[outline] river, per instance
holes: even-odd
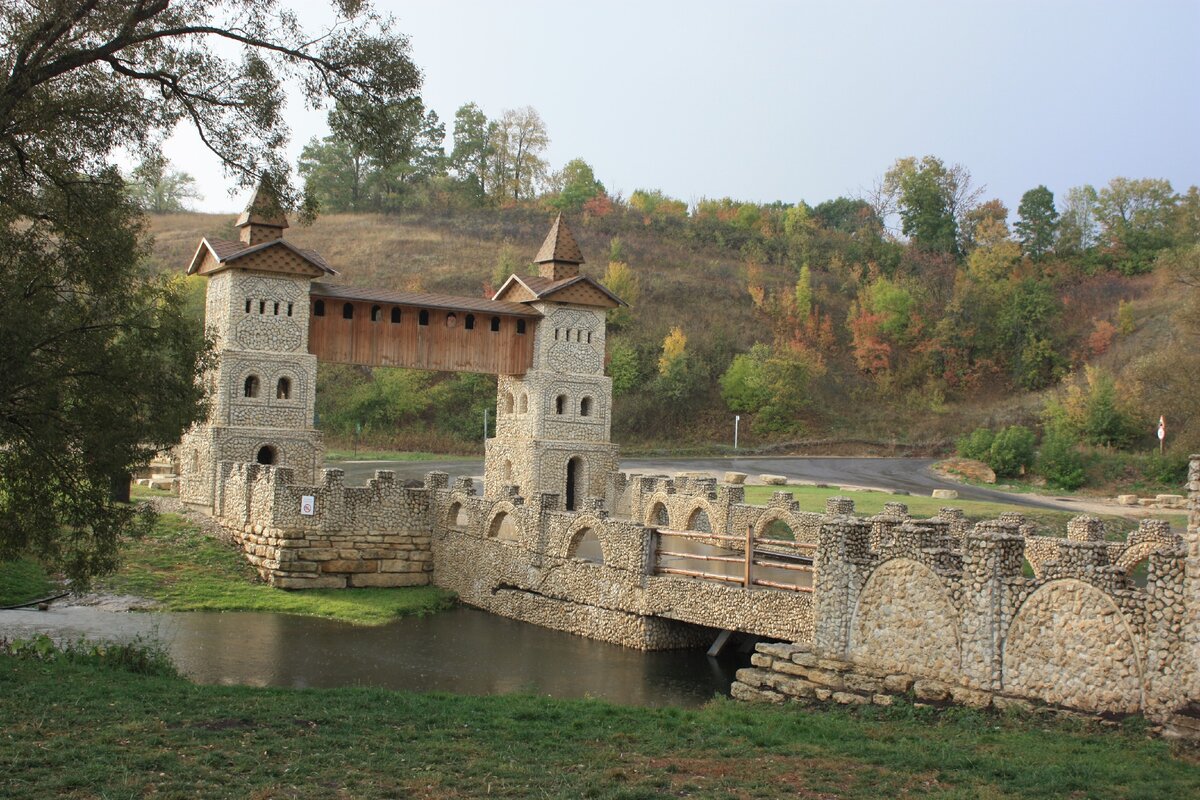
[[[128,641],[140,636],[163,643],[180,671],[197,683],[292,687],[374,686],[409,691],[482,695],[524,692],[561,698],[595,697],[626,705],[657,706],[695,706],[728,691],[735,669],[748,663],[745,655],[711,659],[701,650],[642,652],[534,626],[464,607],[421,617],[403,618],[382,626],[368,627],[309,617],[262,613],[182,613],[114,612],[83,606],[65,606],[42,612],[34,610],[0,611],[0,637],[17,638],[44,632],[56,638]]]

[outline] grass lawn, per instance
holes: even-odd
[[[1067,521],[1082,512],[1055,511],[991,502],[967,500],[945,500],[913,495],[899,495],[878,491],[853,491],[837,488],[820,488],[813,486],[748,486],[744,488],[747,503],[764,505],[775,491],[787,491],[798,499],[802,511],[824,513],[826,498],[834,496],[843,496],[855,500],[855,514],[869,516],[882,512],[885,502],[904,502],[913,517],[933,517],[943,507],[961,508],[970,520],[975,521],[997,518],[1003,512],[1017,512],[1044,529],[1046,533],[1065,535]],[[1111,536],[1121,535],[1137,527],[1137,521],[1117,516],[1105,516]],[[1186,515],[1162,513],[1153,517],[1170,520],[1173,527],[1181,530],[1186,527]]]
[[[147,597],[160,601],[166,611],[264,611],[326,617],[359,624],[382,624],[402,615],[428,613],[448,607],[454,599],[450,593],[434,587],[288,591],[274,588],[259,581],[257,574],[238,550],[202,532],[177,514],[161,514],[152,532],[144,538],[124,542],[121,567],[118,572],[97,581],[99,590]]]
[[[50,596],[55,593],[55,587],[42,567],[36,562],[30,559],[20,559],[10,562],[0,562],[0,608]]]
[[[957,709],[940,712],[903,705],[891,709],[769,708],[718,700],[696,710],[629,708],[593,700],[561,701],[520,694],[489,697],[409,694],[362,688],[302,690],[192,685],[178,678],[147,676],[89,663],[47,662],[0,655],[0,719],[4,720],[0,758],[0,796],[28,798],[386,798],[733,798],[868,798],[891,797],[974,798],[1151,798],[1200,796],[1197,750],[1147,738],[1135,723],[1121,730],[1028,717],[1004,717]]]

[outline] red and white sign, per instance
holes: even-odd
[[[1157,436],[1160,441],[1165,440],[1165,418],[1160,415],[1160,419],[1157,431]]]
[[[315,496],[305,496],[301,497],[300,514],[302,515],[311,516],[315,514]]]

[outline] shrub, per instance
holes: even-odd
[[[1186,456],[1180,455],[1161,455],[1154,453],[1147,458],[1143,471],[1144,476],[1147,482],[1167,486],[1176,486],[1184,484],[1187,479],[1188,460]]]
[[[1009,426],[996,435],[988,454],[986,460],[997,476],[1010,477],[1019,475],[1032,466],[1034,455],[1035,435],[1031,430],[1022,426]]]
[[[1037,470],[1051,486],[1066,490],[1076,490],[1085,483],[1085,473],[1083,460],[1075,445],[1074,439],[1065,431],[1051,429],[1045,437],[1037,458]]]
[[[967,436],[961,438],[956,441],[956,450],[961,457],[987,462],[995,435],[989,428],[979,428]]]

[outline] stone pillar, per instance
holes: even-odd
[[[1188,496],[1188,527],[1185,535],[1184,600],[1185,609],[1183,630],[1184,640],[1184,652],[1190,654],[1189,661],[1184,667],[1187,676],[1184,682],[1186,697],[1193,702],[1200,702],[1200,454],[1190,456],[1187,490]]]
[[[974,687],[993,690],[1001,687],[1004,636],[1016,610],[1012,589],[1014,582],[1022,578],[1022,563],[1024,555],[1024,540],[1016,523],[997,520],[978,524],[964,539],[962,568],[963,604],[961,635],[963,677]]]
[[[829,657],[844,658],[847,653],[851,618],[864,581],[869,558],[870,523],[847,515],[825,519],[821,526],[818,541],[814,595],[814,628],[813,643],[819,652]]]

